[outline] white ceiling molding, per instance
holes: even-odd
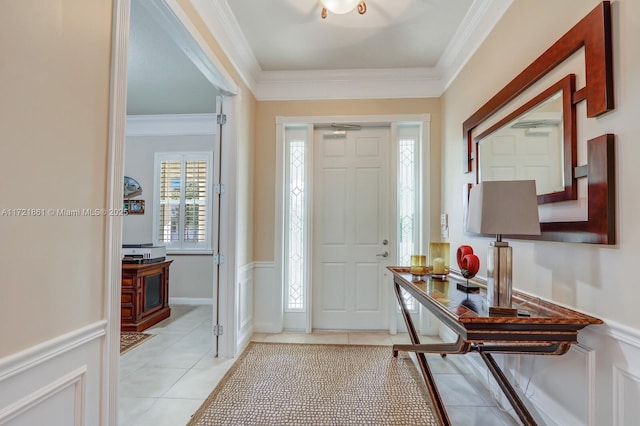
[[[216,114],[157,114],[155,115],[133,115],[127,116],[126,127],[126,136],[175,136],[198,135],[215,135],[217,131]]]
[[[256,88],[256,82],[262,70],[255,55],[249,45],[226,1],[227,0],[192,0],[193,5],[235,69],[249,89],[255,94]]]
[[[193,63],[214,86],[227,95],[232,95],[236,94],[238,90],[237,86],[230,75],[225,69],[220,61],[189,19],[176,0],[164,0],[165,5],[163,8],[161,2],[156,5],[157,12],[153,14],[153,9],[148,2],[140,2],[147,5],[147,9],[160,21],[171,37]],[[175,18],[179,21],[182,25],[178,25]],[[170,15],[172,12],[174,16]]]
[[[393,123],[431,122],[431,114],[427,113],[425,114],[408,114],[386,115],[364,115],[342,116],[292,116],[286,117],[280,116],[276,116],[276,124],[358,124],[365,125],[369,124],[384,125],[389,125]]]
[[[412,68],[410,69],[389,69],[377,70],[373,69],[345,70],[288,71],[268,72],[262,72],[254,96],[259,100],[309,100],[334,99],[410,98],[437,97],[442,93],[441,80],[433,68]]]
[[[439,97],[453,80],[514,0],[474,0],[473,4],[452,39],[436,67],[430,68],[395,69],[374,70],[370,69],[299,71],[263,71],[225,0],[191,0],[194,6],[221,47],[257,100],[277,100],[405,98]]]
[[[447,46],[436,67],[443,80],[442,91],[446,90],[464,66],[479,47],[512,3],[514,0],[474,0],[468,12],[463,19],[456,32]]]

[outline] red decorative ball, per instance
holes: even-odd
[[[469,254],[473,254],[473,249],[471,246],[465,245],[461,245],[457,250],[457,254],[456,256],[458,265],[460,268],[464,268],[462,264],[464,256],[468,255]]]
[[[480,268],[480,262],[478,257],[474,254],[469,254],[463,257],[463,264],[460,269],[466,269],[468,274],[475,277]]]
[[[457,250],[456,259],[461,271],[462,276],[468,279],[474,277],[479,270],[480,266],[480,261],[478,257],[473,253],[473,247],[466,245],[461,245]]]

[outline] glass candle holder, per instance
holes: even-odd
[[[414,277],[421,277],[427,274],[427,270],[426,255],[411,255],[411,259],[410,272]]]
[[[445,278],[449,273],[450,244],[447,242],[433,242],[429,244],[429,268],[432,278]]]

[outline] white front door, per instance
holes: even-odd
[[[312,327],[318,329],[387,329],[389,322],[389,303],[390,285],[385,274],[393,244],[389,240],[390,212],[396,207],[390,200],[390,128],[364,128],[360,130],[350,130],[343,134],[336,134],[330,130],[315,130],[314,135],[313,259],[312,289],[313,308],[312,313]],[[385,252],[390,254],[386,257],[380,255]]]

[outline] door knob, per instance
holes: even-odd
[[[384,257],[385,258],[389,256],[389,252],[388,251],[384,251],[383,253],[376,254],[376,256]]]

